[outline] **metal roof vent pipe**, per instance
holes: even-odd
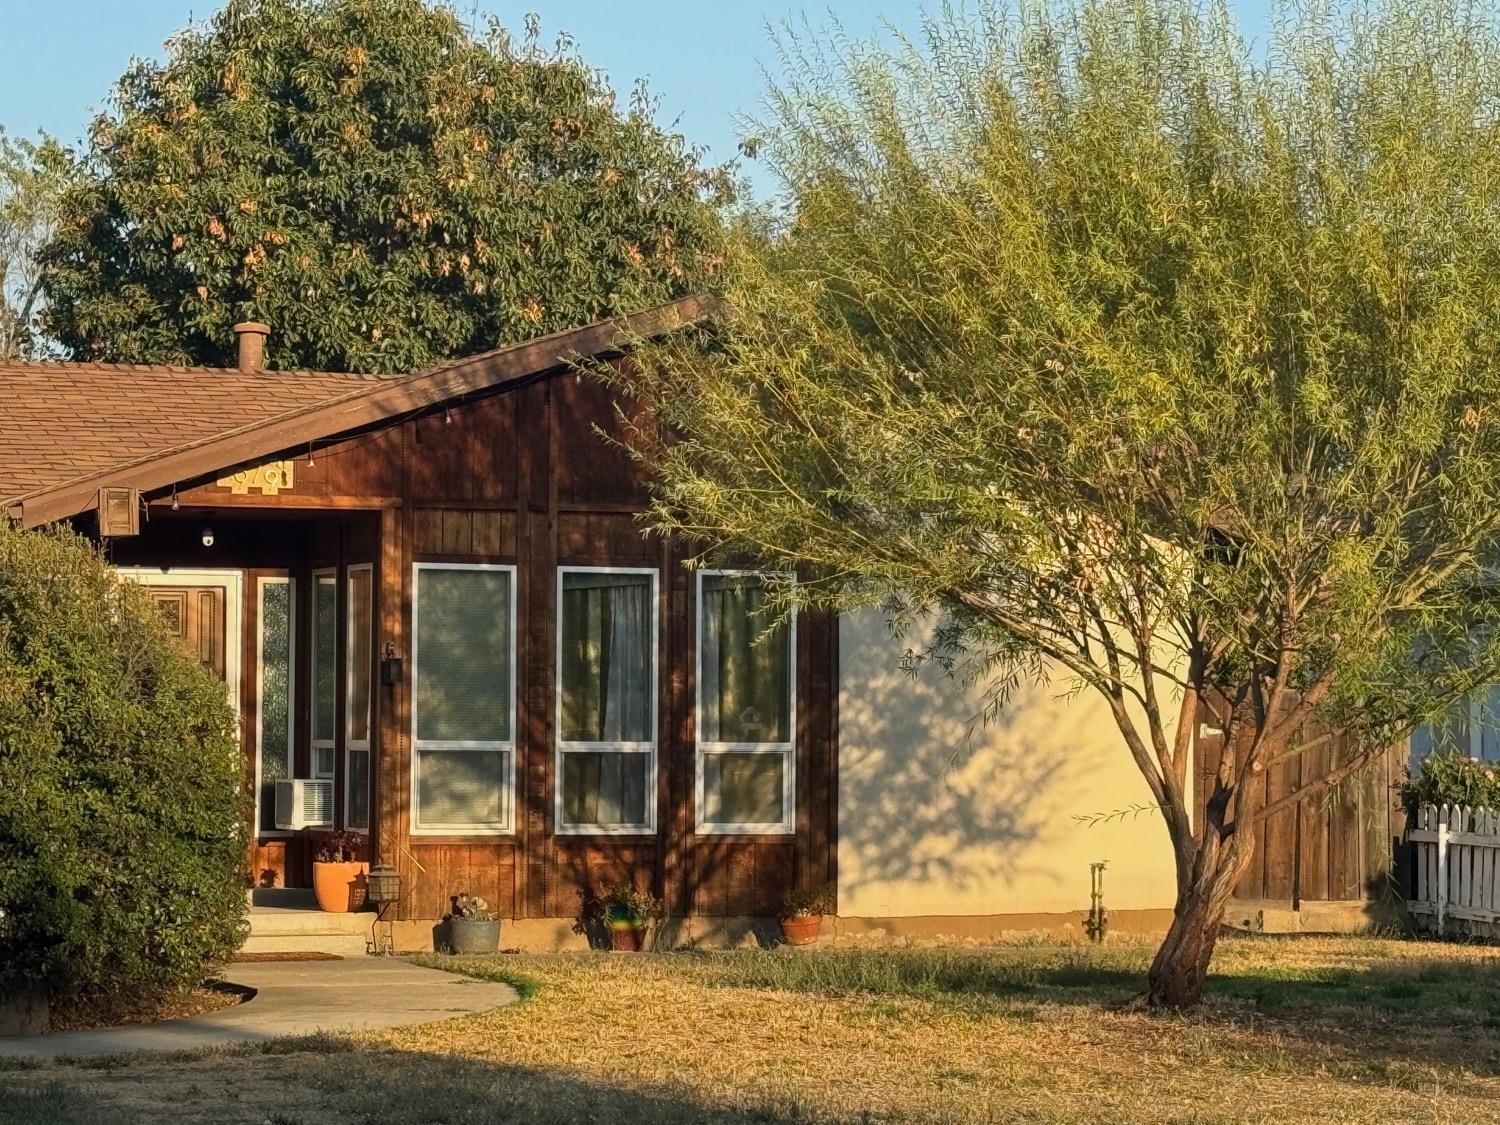
[[[253,321],[246,321],[235,324],[233,328],[238,341],[238,369],[247,373],[260,373],[264,368],[265,343],[270,330],[266,324]]]

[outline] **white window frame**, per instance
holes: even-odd
[[[344,578],[345,600],[344,630],[345,640],[345,700],[344,779],[344,822],[348,830],[363,834],[370,832],[371,807],[369,799],[372,779],[369,767],[374,717],[375,684],[371,675],[372,657],[371,652],[355,653],[350,642],[354,634],[354,608],[352,574],[359,572],[368,573],[370,577],[367,589],[370,615],[370,638],[373,643],[376,628],[373,562],[347,565]],[[348,762],[352,753],[364,753],[366,757],[366,823],[362,828],[348,824],[352,773]],[[350,702],[354,697],[353,689],[356,675],[362,673],[369,682],[366,698],[365,739],[352,738],[353,723]]]
[[[554,763],[554,825],[556,834],[585,836],[600,835],[655,835],[657,824],[659,716],[658,711],[660,626],[660,571],[654,567],[573,566],[557,567],[556,591],[554,687],[555,702],[554,719],[555,742]],[[650,576],[652,614],[650,684],[650,740],[646,742],[565,742],[561,736],[562,724],[563,606],[564,576],[570,573],[618,574],[644,574]],[[648,755],[646,793],[646,822],[640,825],[566,825],[563,816],[563,757],[570,752],[640,753]]]
[[[794,835],[796,830],[795,819],[797,782],[796,761],[796,734],[798,727],[797,668],[797,618],[795,608],[788,621],[789,740],[779,743],[708,742],[702,739],[703,629],[702,600],[704,579],[711,576],[772,578],[791,582],[795,592],[795,576],[786,573],[752,570],[701,570],[696,573],[694,589],[695,657],[694,696],[695,780],[695,835]],[[709,824],[706,817],[705,755],[723,752],[744,752],[782,755],[784,759],[782,804],[783,818],[780,824]]]
[[[501,836],[514,834],[518,711],[517,704],[516,634],[517,628],[517,568],[511,564],[432,562],[414,562],[412,566],[411,621],[412,628],[410,693],[411,770],[410,793],[412,824],[411,836]],[[465,740],[419,740],[417,734],[419,719],[417,701],[420,644],[419,591],[420,573],[425,570],[458,571],[468,570],[499,571],[508,573],[510,585],[509,658],[510,739],[506,742]],[[428,828],[420,826],[419,780],[422,750],[508,752],[509,767],[502,795],[504,825],[446,825]]]
[[[262,682],[264,663],[264,628],[265,586],[284,583],[288,588],[288,637],[287,716],[288,778],[295,777],[296,726],[297,588],[295,578],[289,574],[282,576],[259,576],[256,582],[256,621],[257,625],[255,679],[255,708],[256,754],[255,758],[256,834],[263,838],[292,836],[292,832],[273,828],[263,830],[260,826],[265,728],[264,723]]]
[[[337,729],[339,665],[338,618],[338,569],[334,567],[312,569],[309,596],[309,623],[310,633],[309,656],[309,776],[314,779],[333,779],[337,769]],[[330,726],[335,737],[320,740],[317,736],[319,720],[317,681],[318,671],[318,602],[320,579],[325,577],[331,578],[335,603],[334,616],[333,674],[334,694],[331,704],[333,709]],[[328,752],[330,768],[327,772],[318,770],[319,753],[322,749]]]

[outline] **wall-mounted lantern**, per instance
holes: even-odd
[[[394,645],[388,642],[385,646],[384,653],[380,667],[380,681],[383,686],[390,687],[404,683],[404,668],[402,659],[396,653]]]

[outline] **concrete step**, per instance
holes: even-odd
[[[252,933],[241,948],[242,953],[321,953],[344,957],[361,956],[368,952],[368,932],[362,934],[346,933],[324,934],[260,934]]]
[[[315,910],[270,910],[263,908],[252,908],[249,919],[252,934],[270,936],[367,934],[375,920],[374,912],[328,913]]]

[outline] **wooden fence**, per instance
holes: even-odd
[[[1452,932],[1488,937],[1500,936],[1500,810],[1431,804],[1420,809],[1407,833],[1414,853],[1415,883],[1409,906],[1416,919],[1437,933]]]

